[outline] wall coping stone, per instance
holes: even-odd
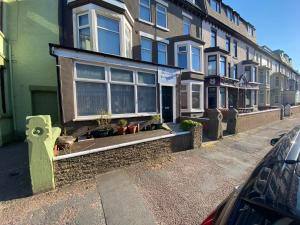
[[[279,111],[282,109],[279,108],[275,108],[277,109],[273,109],[261,111],[248,113],[239,114],[239,117],[244,117],[249,115],[253,115],[266,113],[269,112]]]
[[[171,134],[169,134],[157,137],[148,138],[140,140],[128,142],[120,144],[103,147],[90,150],[73,153],[65,155],[59,156],[54,157],[54,161],[64,160],[65,159],[72,158],[85,155],[91,154],[103,151],[106,151],[114,149],[128,146],[143,143],[168,138],[178,136],[189,134],[192,132],[188,131],[185,131],[187,132],[179,132]]]
[[[300,105],[296,105],[298,106],[291,106],[291,108],[299,108],[300,106]]]

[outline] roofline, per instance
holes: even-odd
[[[122,56],[113,55],[86,50],[77,48],[64,46],[57,44],[49,43],[49,52],[51,56],[57,57],[57,55],[53,54],[52,49],[53,48],[57,48],[74,51],[82,53],[85,53],[100,56],[113,58],[122,60],[130,62],[134,62],[143,64],[147,64],[149,65],[162,67],[175,69],[179,70],[183,70],[184,69],[179,67],[166,65],[143,61],[129,58],[121,57]]]

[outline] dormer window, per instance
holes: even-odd
[[[73,12],[75,14],[73,18],[77,19],[73,21],[74,25],[74,46],[81,49],[90,50],[103,53],[108,54],[116,55],[129,58],[132,57],[132,28],[125,15],[116,13],[110,10],[92,4],[88,4],[74,9]]]

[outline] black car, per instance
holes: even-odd
[[[275,146],[264,158],[259,164],[251,175],[247,182],[241,187],[237,188],[201,225],[300,225],[300,136],[300,125],[278,139],[272,139],[271,144]]]

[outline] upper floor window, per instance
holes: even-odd
[[[162,64],[166,65],[167,63],[167,44],[160,42],[157,43],[158,53],[158,64]]]
[[[188,35],[190,34],[191,26],[191,20],[189,18],[185,17],[183,17],[183,35]]]
[[[233,14],[232,18],[232,22],[238,26],[239,26],[239,19],[238,15],[234,14]]]
[[[119,21],[102,16],[97,16],[97,20],[98,38],[98,44],[100,52],[106,53],[109,54],[120,55],[120,38],[119,25]]]
[[[238,66],[236,63],[233,68],[233,77],[231,78],[235,79],[238,79]]]
[[[220,76],[226,76],[226,57],[222,56],[220,56]]]
[[[232,20],[233,14],[231,9],[229,8],[227,8],[226,11],[226,15],[228,19]]]
[[[257,82],[257,67],[254,67],[252,71],[252,82]]]
[[[151,22],[151,9],[150,0],[140,0],[140,19],[145,20],[143,21]]]
[[[210,0],[210,4],[213,10],[219,13],[221,13],[221,11],[220,8],[221,10],[220,4],[221,3],[217,0]]]
[[[178,42],[180,43],[175,43],[176,55],[176,65],[189,71],[202,72],[203,69],[202,64],[202,59],[203,51],[202,47],[201,47],[195,43],[189,42]]]
[[[89,18],[89,14],[81,14],[83,15],[78,15],[77,20],[78,18],[78,44],[79,48],[89,50],[91,50],[92,46],[91,45],[91,35]]]
[[[238,57],[238,43],[235,39],[233,45],[234,43],[234,50],[233,48],[234,52],[234,57]]]
[[[216,47],[217,45],[217,31],[215,30],[211,30],[211,47]]]
[[[217,56],[215,55],[211,55],[213,56],[208,56],[208,73],[209,77],[211,74],[212,76],[217,75]]]
[[[152,40],[148,38],[142,37],[141,38],[141,60],[143,61],[152,62]]]
[[[157,26],[164,28],[167,28],[168,24],[167,17],[168,19],[167,12],[167,8],[164,6],[160,4],[157,4],[156,9],[156,16]]]
[[[231,48],[231,41],[230,37],[226,37],[226,51],[230,52]]]
[[[251,80],[251,66],[246,66],[245,69],[245,76],[248,82],[252,81]]]
[[[248,32],[250,36],[254,36],[254,28],[252,28],[249,24],[248,27]]]
[[[98,52],[126,57],[132,57],[132,28],[125,15],[121,14],[117,14],[107,9],[103,9],[98,6],[94,5],[93,8],[85,6],[80,7],[76,8],[76,12],[81,12],[75,14],[73,23],[74,25],[74,31],[77,33],[74,36],[74,46],[81,49],[90,50]]]
[[[250,56],[249,47],[246,47],[246,59],[249,60]]]

